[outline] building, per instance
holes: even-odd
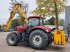
[[[70,6],[66,6],[65,9],[65,30],[66,28],[65,33],[67,31],[67,27],[69,23],[70,25]]]

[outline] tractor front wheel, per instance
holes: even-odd
[[[12,32],[13,33],[8,34],[8,36],[6,38],[7,44],[11,46],[16,46],[17,45],[19,41],[18,42],[18,38],[17,34]]]

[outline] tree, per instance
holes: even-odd
[[[60,23],[59,21],[60,26],[64,26],[64,19],[59,19]]]
[[[39,15],[43,16],[50,15],[54,16],[56,19],[56,23],[55,23],[57,30],[58,28],[58,23],[59,25],[58,20],[58,15],[62,13],[64,10],[64,5],[65,7],[64,2],[64,0],[36,0],[38,7],[37,6],[36,10],[33,11],[33,13]]]
[[[54,25],[54,17],[52,17],[48,20],[45,20],[45,24],[43,25]]]
[[[11,28],[15,28],[17,26],[24,25],[24,19],[20,17],[16,17],[18,18],[13,19],[11,26]]]
[[[58,10],[57,10],[59,15],[61,13],[64,11],[64,5],[65,7],[64,2],[64,0],[61,1],[61,0],[36,0],[38,7],[37,6],[36,10],[33,11],[33,13],[39,15],[43,16],[48,15],[55,15],[55,5],[54,1],[56,2]]]
[[[11,28],[14,28],[19,25],[18,23],[18,19],[15,19],[12,21]]]
[[[20,25],[24,25],[24,19],[22,17],[18,16],[18,24]]]
[[[19,1],[21,2],[19,2],[16,0],[10,0],[12,5],[17,4],[15,3],[21,4],[22,7],[26,14],[28,11],[29,7],[27,3],[22,0]],[[11,8],[8,10],[11,10],[12,6]]]
[[[51,17],[48,21],[50,25],[54,25],[54,17]]]

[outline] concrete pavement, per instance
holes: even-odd
[[[60,46],[52,45],[49,47],[45,49],[47,50],[37,50],[30,48],[32,47],[26,46],[24,44],[20,44],[16,46],[8,46],[6,42],[6,36],[9,35],[7,34],[11,32],[0,32],[0,52],[70,52],[70,43],[65,44],[67,45]]]

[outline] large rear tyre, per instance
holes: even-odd
[[[43,30],[38,30],[40,29],[32,31],[29,38],[29,42],[32,48],[39,49],[45,49],[48,45],[49,40],[48,36],[47,32],[46,34]]]
[[[7,44],[10,46],[16,46],[18,44],[19,40],[18,39],[18,35],[17,34],[12,32],[13,33],[8,34],[6,38]]]

